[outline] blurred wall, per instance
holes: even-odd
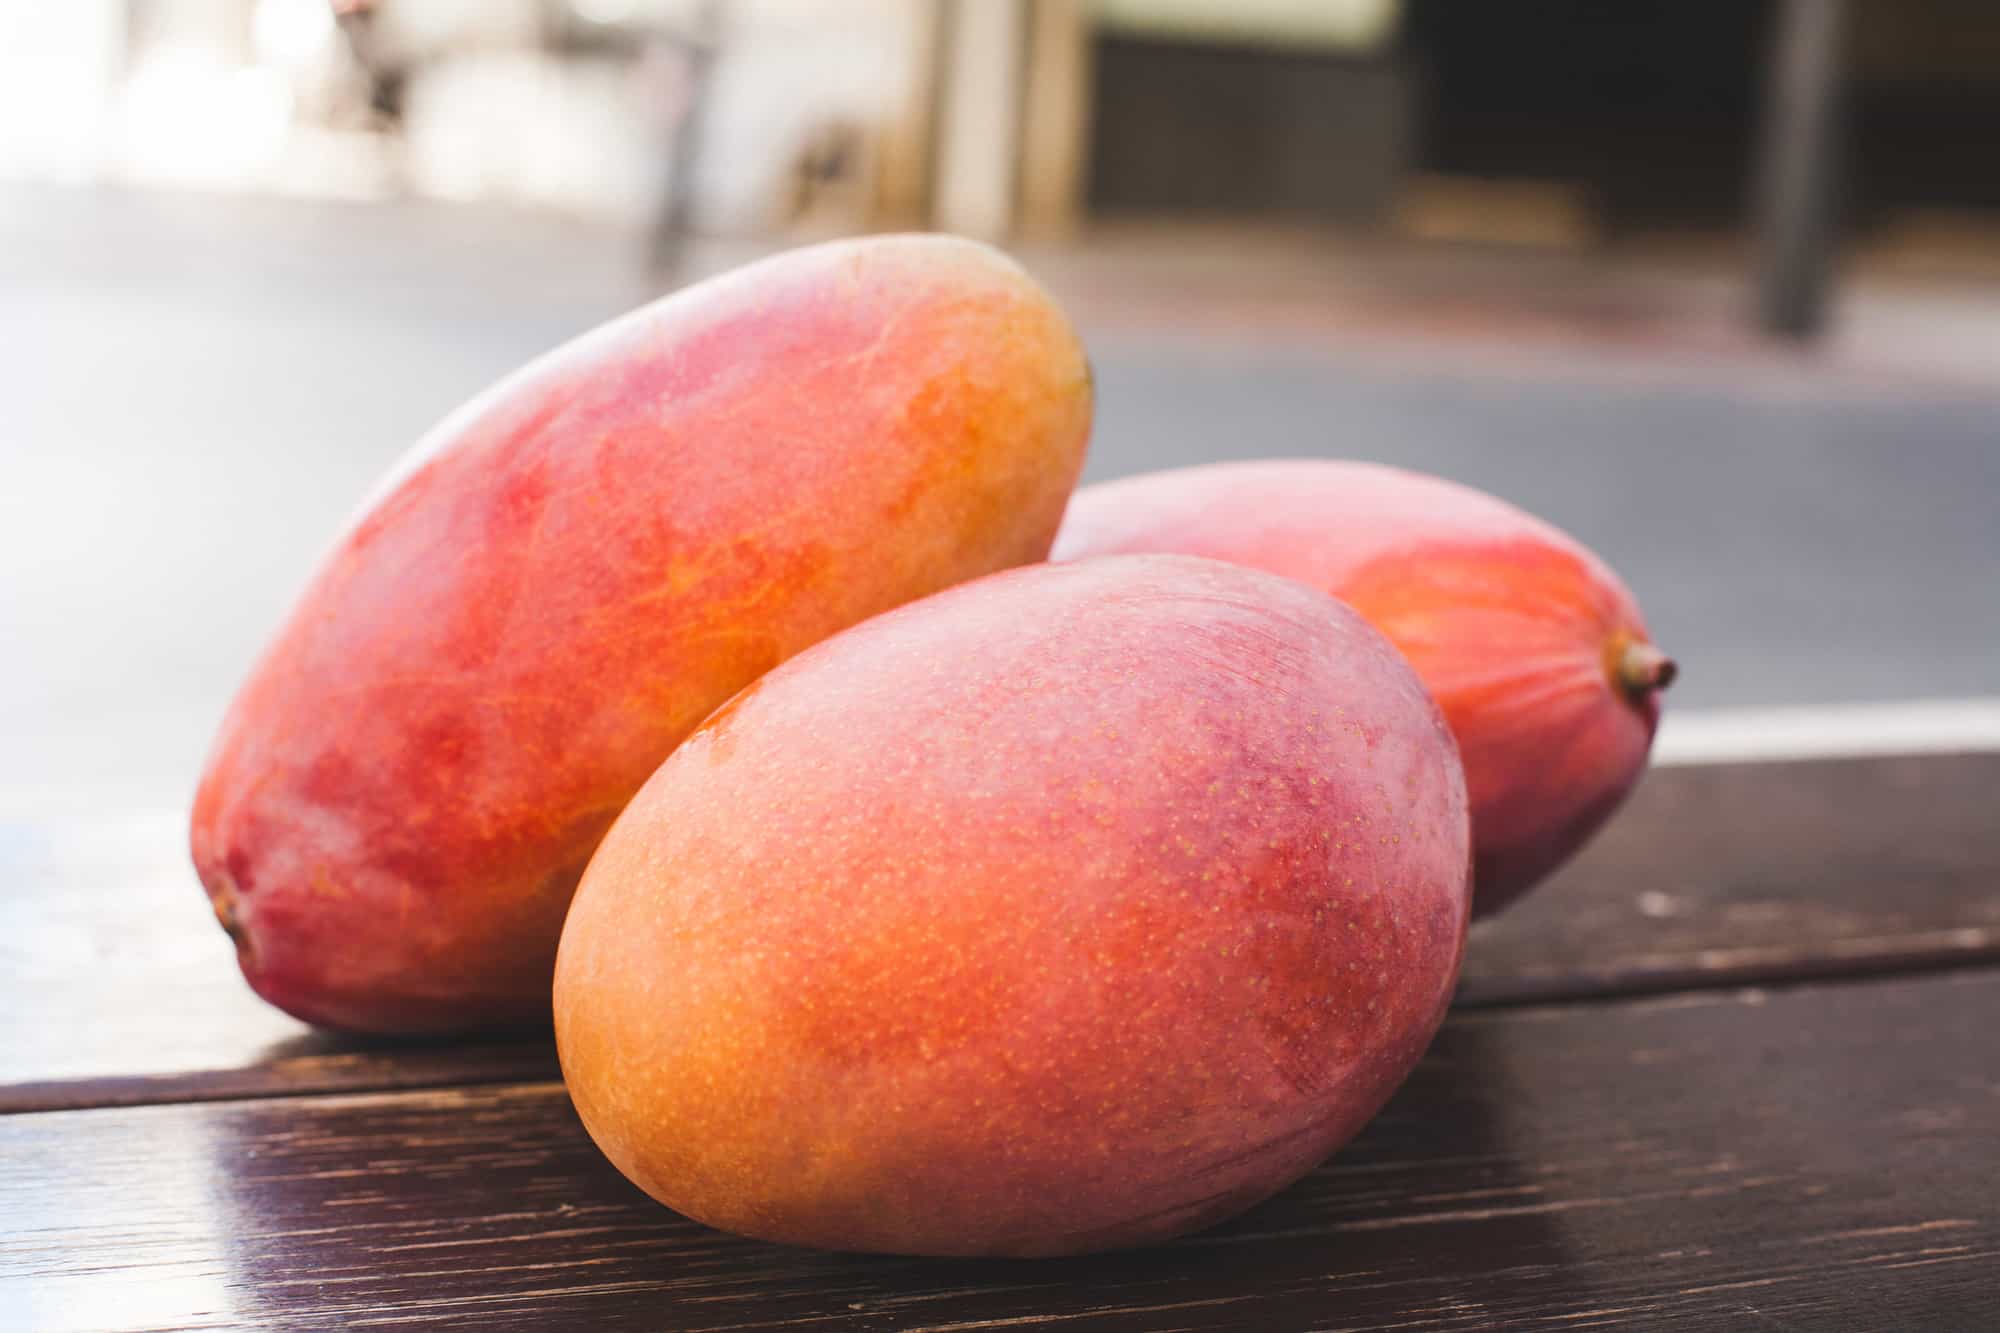
[[[729,232],[759,232],[817,213],[820,226],[854,228],[921,203],[925,182],[910,182],[912,155],[928,151],[910,118],[925,110],[929,0],[736,0],[708,7],[690,0],[379,0],[343,31],[325,0],[0,0],[0,175],[369,197],[401,195],[518,202],[626,223],[650,220],[666,190],[674,136],[692,94],[690,41],[707,52],[694,192],[696,225]]]
[[[829,224],[865,225],[877,206],[884,143],[908,131],[900,125],[922,80],[928,30],[925,0],[842,0],[837,5],[804,0],[737,0],[726,8],[696,183],[697,222],[720,231],[753,231],[783,221],[803,203],[797,197],[801,157],[827,130],[845,131],[855,155],[851,173],[858,178],[845,218],[827,218]]]
[[[122,8],[110,3],[37,4],[27,0],[0,0],[0,173],[72,181],[91,179],[100,172],[101,146],[121,70],[124,29]]]
[[[751,236],[928,224],[996,236],[1067,233],[1092,217],[1277,216],[1393,226],[1420,237],[1574,244],[1664,228],[1731,234],[1744,228],[1770,61],[1772,0],[1539,0],[1533,5],[1410,0],[373,0],[371,16],[337,27],[330,0],[0,0],[0,175],[381,199],[403,195],[511,202],[632,225],[656,223],[671,196],[689,194],[694,229]],[[1916,259],[1948,250],[1986,264],[2000,240],[2000,174],[1987,169],[2000,124],[2000,7],[1991,0],[1851,0],[1840,199],[1848,222],[1876,239],[1901,238]]]

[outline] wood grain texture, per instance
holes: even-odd
[[[1649,775],[1624,811],[1576,863],[1511,911],[1473,931],[1459,1002],[1475,1006],[2000,961],[2000,827],[1991,793],[2000,788],[2000,753],[1661,769]],[[545,1039],[450,1046],[373,1043],[316,1033],[260,1002],[243,983],[187,862],[183,816],[0,822],[0,1112],[284,1093],[397,1088],[552,1077],[554,1060]]]
[[[1558,999],[2000,963],[2000,753],[1972,753],[1661,768],[1648,773],[1624,810],[1575,861],[1515,907],[1473,930],[1457,1000],[1462,1006]]]
[[[50,1330],[194,1327],[559,1329],[992,1329],[1009,1327],[1471,1330],[1513,1326],[1945,1330],[1986,1327],[2000,1302],[2000,1210],[1992,1180],[2000,1152],[2000,969],[1934,977],[1455,1014],[1413,1080],[1355,1143],[1296,1187],[1220,1229],[1147,1251],[1047,1262],[947,1262],[833,1255],[774,1247],[713,1233],[647,1202],[596,1155],[554,1084],[31,1114],[0,1120],[0,1327]]]

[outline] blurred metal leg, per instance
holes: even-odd
[[[1759,233],[1758,318],[1764,329],[1784,337],[1809,338],[1824,325],[1830,296],[1839,129],[1837,113],[1845,0],[1780,0],[1771,62],[1762,154],[1756,183]]]

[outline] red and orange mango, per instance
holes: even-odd
[[[331,550],[230,708],[202,776],[191,825],[194,862],[252,986],[269,1001],[313,1023],[370,1031],[418,1033],[547,1020],[556,940],[578,875],[612,819],[663,759],[714,707],[777,663],[847,625],[954,583],[1044,557],[1081,464],[1091,413],[1090,379],[1079,339],[1049,298],[1012,263],[984,246],[940,237],[890,237],[797,250],[684,291],[598,329],[507,378],[423,439]]]
[[[1373,464],[1315,460],[1275,460],[1197,467],[1129,478],[1083,489],[1072,502],[1051,558],[1062,561],[1116,553],[1167,552],[1218,558],[1282,574],[1334,594],[1354,607],[1403,652],[1444,710],[1459,743],[1471,799],[1476,859],[1474,913],[1496,912],[1542,879],[1584,844],[1624,799],[1644,767],[1674,664],[1652,643],[1632,594],[1602,560],[1557,529],[1492,496],[1439,479]]]

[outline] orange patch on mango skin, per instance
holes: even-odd
[[[1073,499],[1051,558],[1065,560],[1112,553],[1172,552],[1227,560],[1308,582],[1354,605],[1406,655],[1451,722],[1465,763],[1473,813],[1475,914],[1490,914],[1510,903],[1575,853],[1616,810],[1644,767],[1672,664],[1653,663],[1646,688],[1633,688],[1616,667],[1630,645],[1649,642],[1632,595],[1600,559],[1556,529],[1493,497],[1438,479],[1371,464],[1317,460],[1274,460],[1184,469],[1087,487]]]
[[[1081,462],[1092,412],[1081,345],[1059,311],[1012,263],[978,244],[936,237],[886,237],[799,250],[685,291],[589,334],[502,382],[421,441],[333,549],[235,700],[212,749],[195,802],[190,842],[204,883],[236,885],[248,980],[268,1000],[315,1024],[384,1032],[446,1031],[546,1021],[555,942],[576,872],[617,809],[705,714],[780,661],[845,626],[940,587],[1044,556]]]

